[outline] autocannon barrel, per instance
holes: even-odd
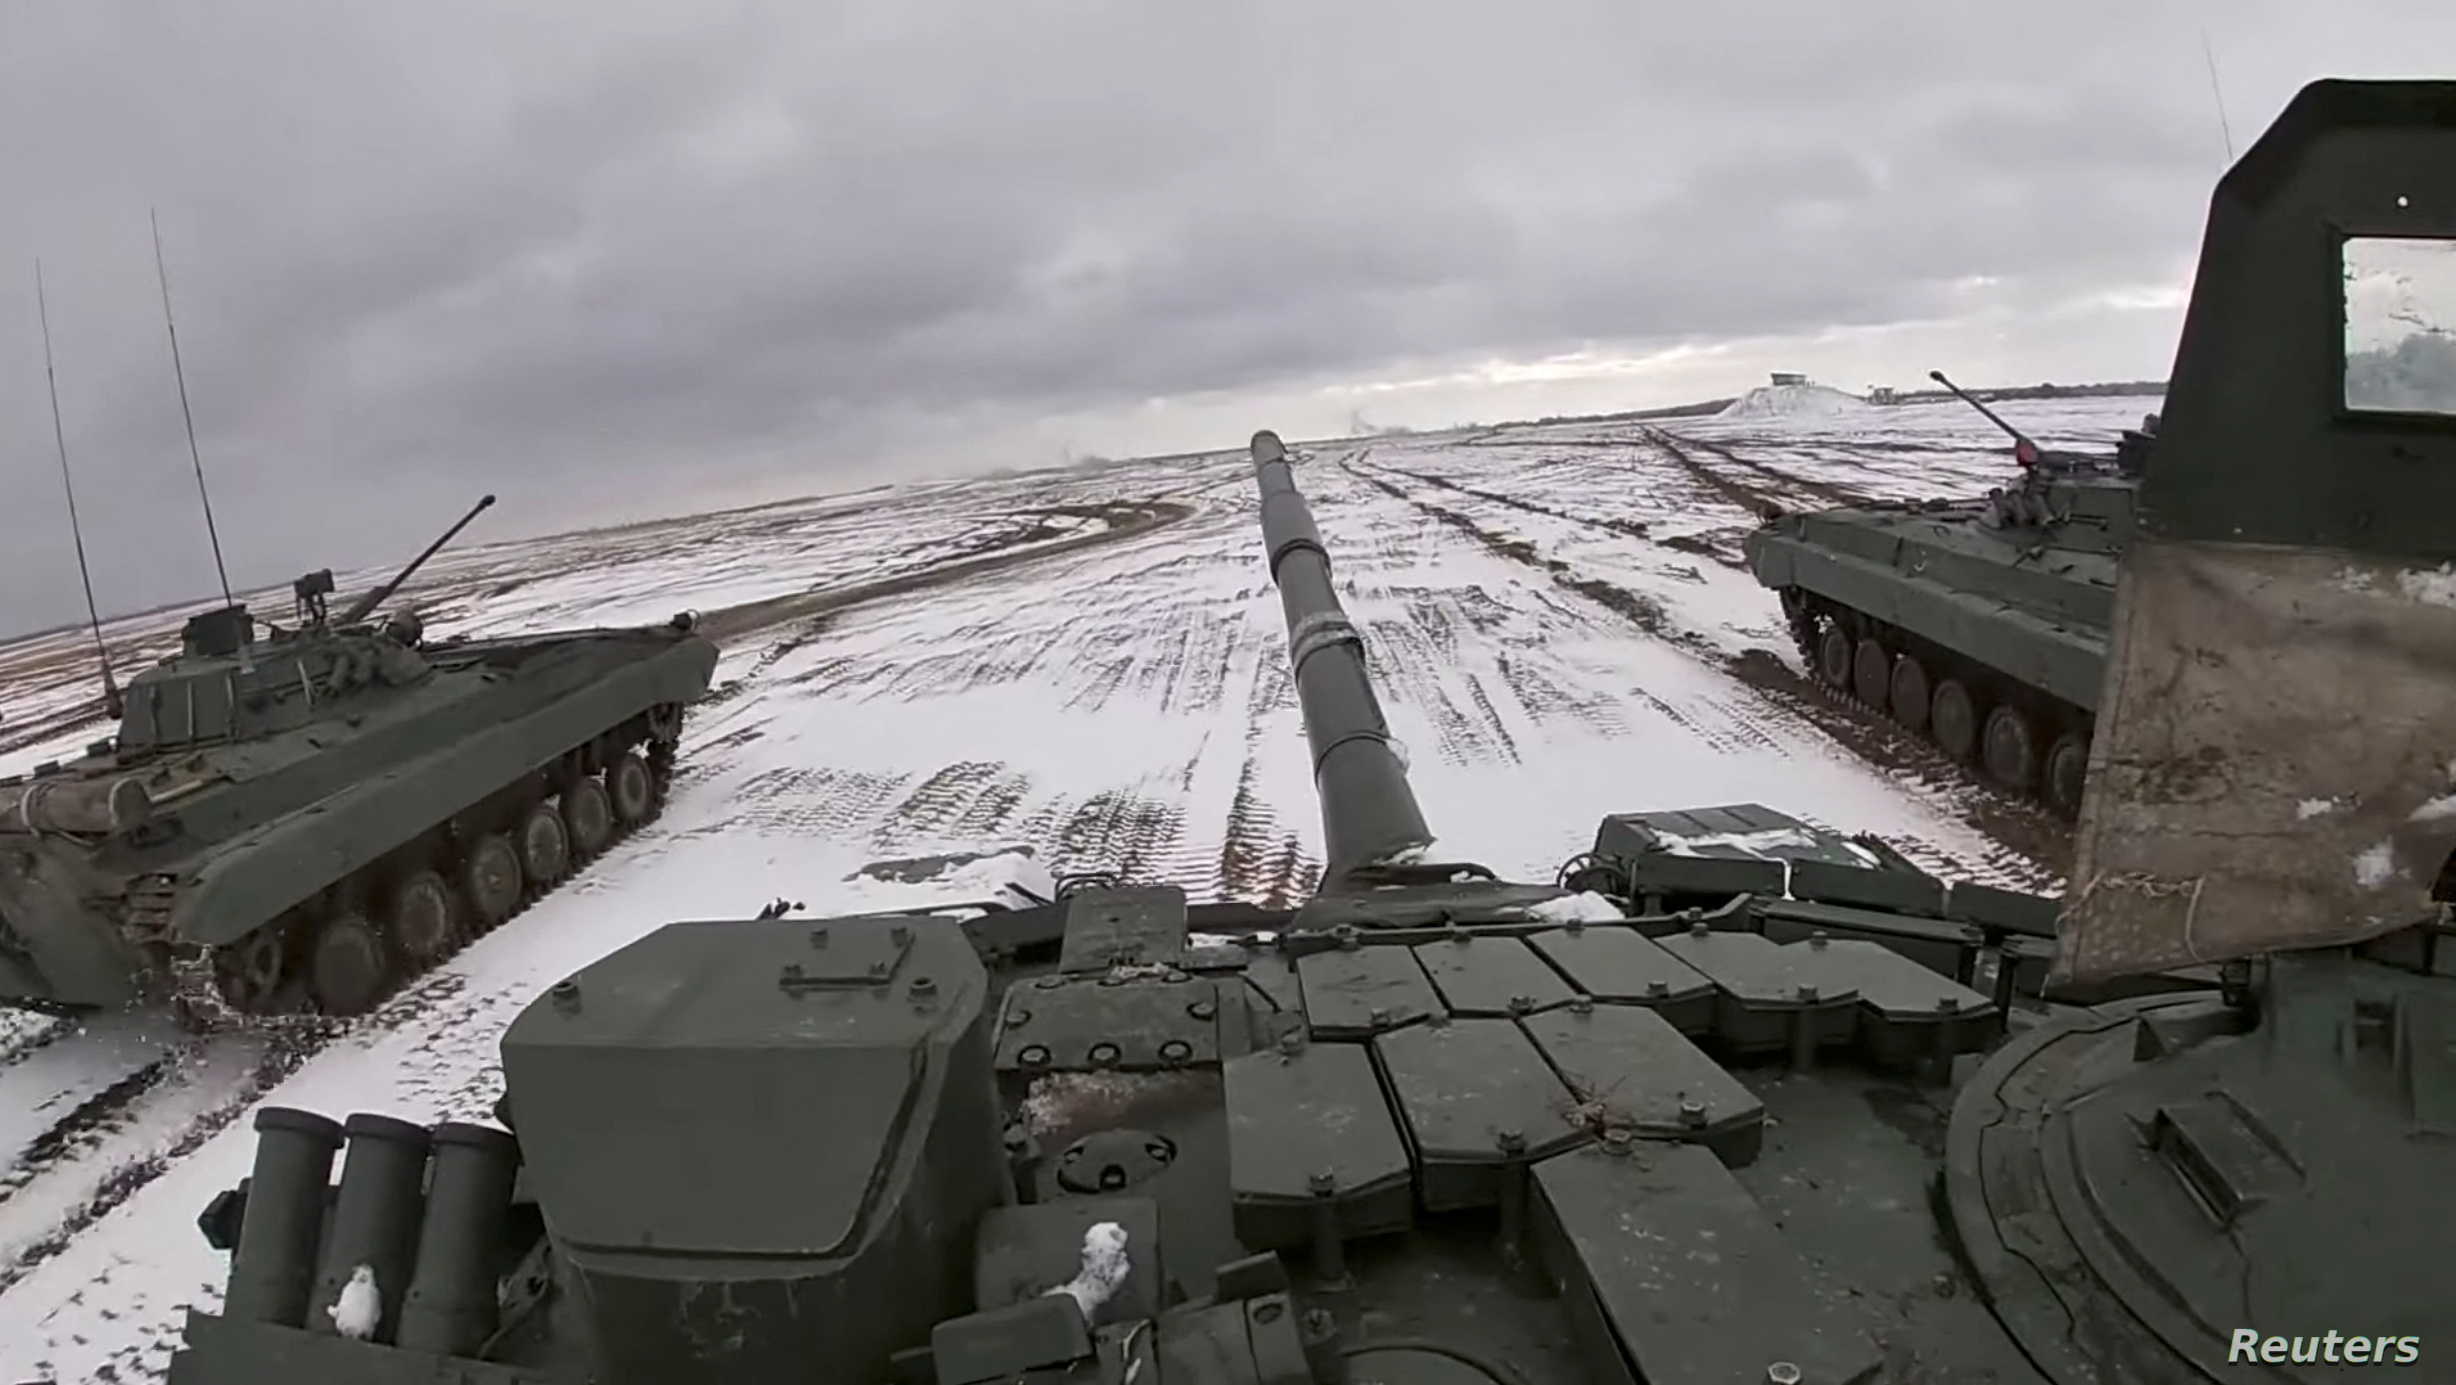
[[[365,594],[346,609],[337,624],[350,625],[361,621],[395,592],[429,560],[482,512],[496,503],[496,497],[491,493],[484,496],[457,522],[416,557],[399,573],[387,582]]]
[[[1289,658],[1312,755],[1327,855],[1323,889],[1337,891],[1356,869],[1403,859],[1428,847],[1432,841],[1368,676],[1360,633],[1344,614],[1333,586],[1328,555],[1305,500],[1296,488],[1282,440],[1266,429],[1251,440],[1266,552],[1281,598],[1289,639]]]

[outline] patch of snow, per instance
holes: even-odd
[[[362,1262],[354,1268],[349,1279],[340,1289],[335,1301],[324,1310],[339,1335],[364,1342],[372,1337],[382,1317],[381,1293],[371,1266]]]
[[[2342,800],[2331,798],[2312,798],[2302,800],[2297,804],[2296,815],[2298,821],[2307,821],[2326,815],[2342,811],[2346,805]]]
[[[1773,828],[1749,832],[1677,836],[1662,834],[1662,846],[1670,854],[1681,856],[1701,856],[1711,849],[1726,848],[1758,855],[1786,847],[1810,849],[1820,845],[1813,834],[1799,828]]]
[[[1874,407],[1859,398],[1829,387],[1812,384],[1785,384],[1756,387],[1727,406],[1715,418],[1731,420],[1756,419],[1833,419],[1854,417],[1873,412]]]
[[[1115,1072],[1061,1072],[1047,1074],[1034,1080],[1018,1108],[1027,1130],[1035,1135],[1105,1123],[1128,1110],[1144,1089],[1135,1075]]]
[[[2396,875],[2396,864],[2391,842],[2381,841],[2356,856],[2353,861],[2353,872],[2356,883],[2364,889],[2376,889],[2388,883]]]
[[[2426,603],[2447,606],[2456,606],[2456,564],[2446,564],[2435,570],[2408,571],[2398,575],[2399,587],[2409,599]]]
[[[1070,1282],[1045,1291],[1045,1296],[1065,1295],[1074,1300],[1089,1323],[1098,1309],[1114,1296],[1132,1270],[1127,1250],[1128,1234],[1119,1223],[1101,1221],[1086,1230],[1081,1248],[1079,1272]]]
[[[1625,917],[1619,909],[1602,895],[1588,891],[1527,906],[1525,912],[1528,916],[1543,921],[1556,923],[1617,921]]]
[[[1056,887],[1052,875],[1030,852],[1008,852],[967,864],[947,877],[935,890],[941,897],[966,899],[985,898],[1017,908],[1029,908],[1055,899]]]
[[[2456,792],[2426,801],[2409,815],[2409,821],[2419,822],[2434,821],[2456,816]]]
[[[2356,593],[2367,593],[2376,589],[2372,572],[2347,566],[2341,569],[2338,578],[2338,586],[2343,590]]]
[[[1192,932],[1187,936],[1187,946],[1194,950],[1220,950],[1267,946],[1276,940],[1277,934],[1271,930],[1260,930],[1250,934],[1232,935]]]

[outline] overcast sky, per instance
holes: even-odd
[[[1981,383],[2163,376],[2223,137],[2201,41],[2206,28],[2238,150],[2314,76],[2413,76],[2417,55],[2456,55],[2456,7],[2437,0],[1657,4],[1656,0],[1156,4],[805,0],[792,4],[296,0],[8,0],[0,6],[0,456],[1,631],[79,614],[37,334],[32,263],[44,260],[66,430],[105,612],[201,593],[212,584],[154,282],[146,209],[159,206],[199,437],[238,582],[404,557],[484,489],[503,494],[472,539],[930,474],[1236,444],[1258,426],[1305,434],[1630,407],[1738,392],[1780,367],[1848,386],[1915,382],[1934,364]]]

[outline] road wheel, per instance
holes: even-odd
[[[1905,653],[1895,661],[1890,678],[1886,706],[1893,719],[1915,734],[1924,731],[1928,726],[1931,701],[1931,690],[1927,672],[1916,658]]]
[[[472,842],[459,873],[463,894],[469,906],[471,920],[481,933],[501,923],[518,907],[524,887],[521,861],[509,838],[500,833],[487,833]]]
[[[613,836],[615,825],[612,801],[607,789],[596,778],[582,778],[573,782],[560,796],[560,808],[574,860],[591,859],[606,846]]]
[[[407,968],[421,972],[443,960],[462,939],[460,909],[442,875],[430,870],[419,870],[403,878],[394,888],[386,916],[391,937]]]
[[[1876,639],[1869,637],[1860,639],[1856,647],[1853,665],[1853,690],[1859,699],[1873,708],[1882,709],[1886,704],[1891,671],[1892,656]]]
[[[530,886],[541,891],[560,881],[567,872],[570,861],[570,840],[562,818],[552,805],[541,803],[532,807],[524,816],[516,832],[522,870]]]
[[[355,910],[338,913],[325,920],[315,939],[309,965],[309,987],[325,1015],[350,1016],[365,1013],[381,998],[392,970],[392,946],[374,922]]]
[[[260,1013],[267,1007],[283,978],[287,959],[285,930],[277,924],[263,927],[234,942],[214,949],[215,976],[223,999],[241,1013]]]
[[[616,760],[607,773],[607,785],[616,818],[624,824],[635,824],[648,817],[654,806],[654,787],[647,763],[635,752],[626,752]]]
[[[2062,734],[2049,749],[2044,766],[2042,793],[2051,808],[2066,819],[2078,819],[2089,752],[2089,737],[2085,731],[2074,730]]]
[[[1975,701],[1966,686],[1960,680],[1948,678],[1937,685],[1931,698],[1929,719],[1932,738],[1941,750],[1955,762],[1967,762],[1976,748],[1978,723]]]
[[[1989,777],[2005,789],[2027,792],[2037,780],[2038,756],[2034,733],[2028,717],[2015,707],[2007,704],[1995,707],[1987,717],[1983,734],[1983,762]]]
[[[1850,687],[1853,656],[1853,641],[1838,621],[1828,621],[1820,636],[1817,676],[1829,687],[1846,690]]]

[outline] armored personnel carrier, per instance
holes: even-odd
[[[1188,903],[1175,889],[1094,886],[1029,911],[674,923],[553,985],[504,1034],[504,1127],[261,1109],[253,1174],[202,1218],[233,1264],[219,1308],[190,1314],[175,1385],[312,1381],[1236,1385],[1837,1385],[1841,1382],[2323,1382],[2445,1355],[2446,1143],[2456,1132],[2456,958],[2430,884],[2449,854],[2456,613],[2399,579],[2456,557],[2431,497],[2456,494],[2456,396],[2441,414],[2328,408],[2342,361],[2339,257],[2456,232],[2435,172],[2456,158],[2456,83],[2322,83],[2305,90],[2219,187],[2125,585],[2071,897],[2054,903],[1925,878],[1890,853],[1751,805],[1613,816],[1557,883],[1513,883],[1436,856],[1279,439],[1254,438],[1265,552],[1280,594],[1323,814],[1320,891],[1292,912]]]
[[[1806,513],[1774,513],[1743,544],[1756,579],[1779,593],[1787,623],[1808,667],[1821,682],[1927,737],[1958,763],[1976,761],[1999,787],[2040,798],[2066,818],[2077,815],[2106,655],[2118,557],[2133,531],[2135,495],[2158,427],[2155,415],[2126,435],[2113,457],[2047,451],[1936,371],[1934,377],[2012,436],[2020,480],[1981,499],[1865,503]]]
[[[397,588],[494,499],[490,495],[397,576],[330,615],[330,570],[298,579],[294,628],[265,627],[240,603],[188,619],[179,652],[113,690],[119,729],[79,759],[0,781],[0,1003],[63,1011],[157,999],[202,1009],[202,1018],[312,1006],[330,1015],[355,1014],[506,917],[658,808],[671,772],[684,707],[708,687],[717,652],[685,616],[657,628],[564,631],[509,639],[428,641],[415,614],[374,615]]]

